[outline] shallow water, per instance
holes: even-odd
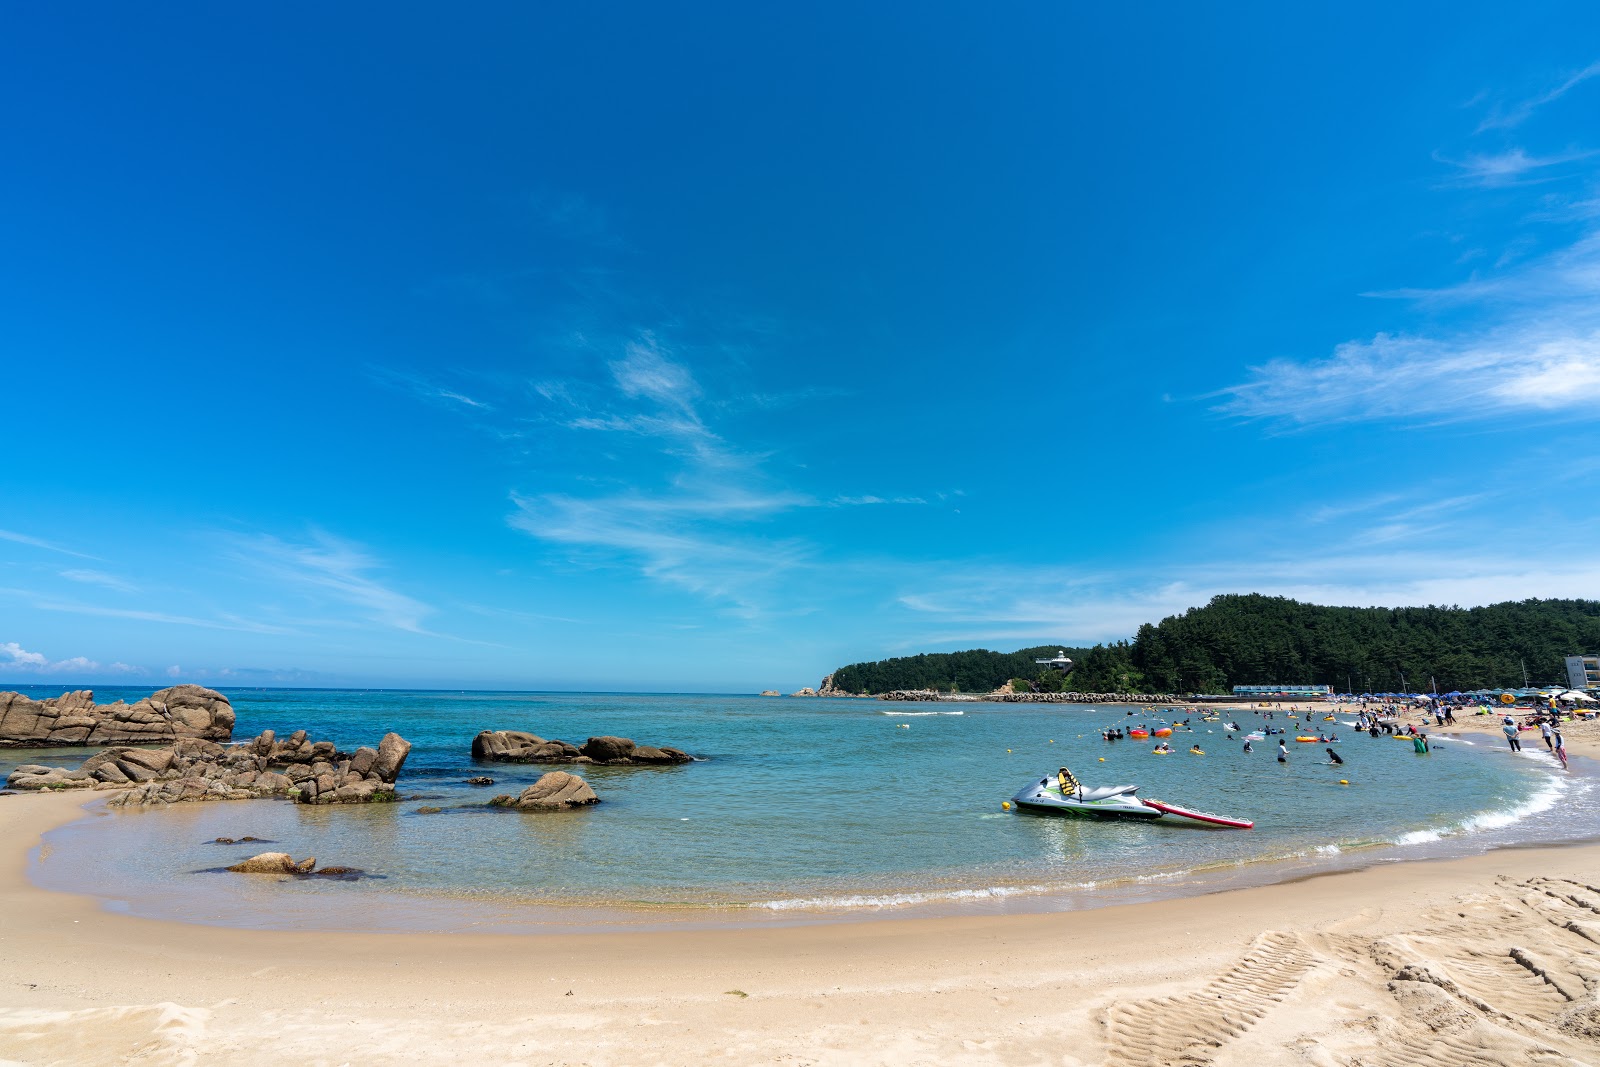
[[[235,737],[305,728],[350,750],[395,729],[414,743],[398,805],[313,808],[275,802],[204,804],[105,815],[53,833],[36,877],[48,886],[95,891],[133,912],[256,925],[328,923],[437,928],[515,923],[530,904],[605,921],[623,912],[704,916],[708,907],[781,918],[904,910],[932,902],[1000,908],[1076,907],[1093,895],[1126,899],[1134,887],[1195,887],[1274,868],[1280,873],[1362,861],[1600,835],[1590,779],[1552,773],[1553,762],[1534,752],[1519,759],[1492,745],[1447,741],[1425,756],[1390,738],[1372,739],[1340,724],[1342,768],[1328,765],[1321,745],[1290,743],[1290,763],[1278,765],[1274,737],[1246,756],[1218,725],[1190,716],[1194,732],[1174,734],[1175,755],[1153,756],[1148,742],[1100,740],[1100,727],[1162,718],[1117,707],[999,704],[930,705],[731,696],[241,690],[230,693],[240,716]],[[550,768],[472,763],[469,741],[480,729],[519,729],[578,742],[602,732],[683,748],[705,761],[673,768],[581,768],[604,802],[577,812],[526,814],[485,808],[490,795],[516,792]],[[1153,823],[1091,822],[1002,812],[1001,800],[1064,763],[1088,785],[1138,782],[1142,794],[1257,821],[1253,832],[1210,829],[1169,817]],[[270,848],[365,870],[373,877],[357,883],[293,883],[200,873],[268,848],[208,843],[247,834],[277,842]],[[39,761],[40,753],[11,751],[4,763]],[[478,773],[496,778],[493,789],[463,784]],[[56,750],[44,762],[72,762],[82,754]],[[1242,712],[1247,731],[1262,720]],[[1206,756],[1184,751],[1198,740]]]

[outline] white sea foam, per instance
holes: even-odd
[[[1409,832],[1395,838],[1394,843],[1402,846],[1430,843],[1452,836],[1506,828],[1553,808],[1570,789],[1570,782],[1562,777],[1550,776],[1524,800],[1508,808],[1481,812],[1452,825]]]
[[[1039,885],[1026,886],[1001,886],[972,889],[898,893],[879,895],[860,894],[773,900],[753,902],[747,906],[751,908],[777,911],[835,909],[882,909],[948,901],[960,901],[1001,899],[1014,896],[1043,893],[1062,888]],[[1099,883],[1083,882],[1067,888],[1093,888]]]
[[[901,717],[944,716],[963,716],[965,712],[960,710],[948,711],[899,711],[883,710],[879,713],[886,716]]]

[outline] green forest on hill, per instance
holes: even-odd
[[[1208,604],[1139,628],[1134,638],[1084,649],[1052,644],[1005,654],[986,650],[928,654],[852,665],[835,672],[835,685],[855,693],[927,688],[986,693],[1012,678],[1043,683],[1041,688],[1062,688],[1060,679],[1042,676],[1034,661],[1064,649],[1076,666],[1063,687],[1082,692],[1227,693],[1234,684],[1326,684],[1338,691],[1449,691],[1522,686],[1524,663],[1530,685],[1565,684],[1564,656],[1600,650],[1600,600],[1529,600],[1476,607],[1355,608],[1305,604],[1285,598],[1252,594],[1217,596]]]

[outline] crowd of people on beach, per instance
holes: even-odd
[[[1391,736],[1411,739],[1418,754],[1432,751],[1427,729],[1429,718],[1437,728],[1457,726],[1456,710],[1472,705],[1478,714],[1490,714],[1490,707],[1440,699],[1421,706],[1408,701],[1370,699],[1359,701],[1353,724],[1356,730],[1372,737]],[[1335,731],[1318,728],[1313,738],[1310,725],[1317,713],[1311,707],[1253,704],[1247,708],[1263,721],[1248,734],[1235,718],[1223,723],[1220,715],[1201,713],[1201,723],[1220,723],[1229,741],[1242,734],[1242,753],[1253,753],[1255,741],[1278,736],[1277,762],[1289,763],[1287,743],[1290,730],[1275,721],[1281,715],[1297,723],[1304,732],[1295,735],[1296,740],[1321,743],[1331,765],[1342,765],[1344,761],[1331,746],[1341,740]],[[1521,752],[1521,732],[1537,729],[1549,752],[1566,768],[1569,761],[1561,728],[1561,708],[1527,710],[1521,723],[1509,713],[1502,719],[1502,730],[1512,751]],[[1165,739],[1175,732],[1194,732],[1190,717],[1149,724],[1107,726],[1099,732],[1105,741],[1157,737],[1151,754],[1164,755],[1178,751]],[[1419,714],[1420,723],[1404,723],[1403,714]],[[1198,742],[1189,749],[1190,755],[1206,754]],[[1322,721],[1336,721],[1330,708]]]

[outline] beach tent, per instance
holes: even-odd
[[[1595,699],[1580,691],[1574,690],[1567,691],[1557,694],[1557,699],[1564,701],[1574,701],[1591,702]]]

